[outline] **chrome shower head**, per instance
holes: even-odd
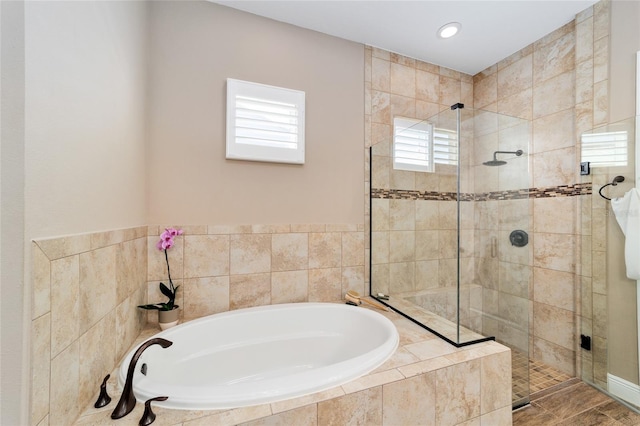
[[[497,156],[498,153],[503,154],[513,154],[517,156],[521,156],[524,152],[522,150],[519,150],[515,151],[495,151],[493,155],[493,160],[492,160],[485,162],[481,163],[486,166],[501,166],[507,164],[507,162],[502,160],[497,160],[496,156]]]

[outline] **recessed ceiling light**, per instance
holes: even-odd
[[[458,33],[461,27],[461,24],[457,22],[452,22],[446,24],[439,28],[438,32],[437,33],[438,37],[445,39],[448,38],[452,37]]]

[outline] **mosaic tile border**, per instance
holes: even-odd
[[[371,198],[388,199],[424,200],[447,201],[453,201],[457,200],[457,193],[453,192],[422,191],[414,190],[390,189],[381,189],[373,188],[371,191]],[[474,198],[474,194],[468,193],[463,193],[461,196],[461,200],[466,201],[472,201]]]
[[[592,182],[586,183],[579,183],[571,185],[561,185],[553,187],[533,188],[502,191],[496,191],[480,193],[461,193],[460,200],[465,201],[513,200],[517,199],[562,197],[586,195],[592,194]],[[457,193],[453,192],[421,191],[415,190],[387,189],[371,188],[371,198],[382,199],[428,200],[435,201],[458,201]]]

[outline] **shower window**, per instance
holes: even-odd
[[[581,138],[581,151],[582,161],[591,163],[591,167],[605,167],[626,166],[628,155],[628,135],[625,129],[620,131],[598,132],[591,132],[583,134]]]
[[[395,117],[394,122],[393,163],[394,170],[402,170],[424,172],[433,172],[433,126],[425,121],[399,117]]]
[[[445,129],[436,128],[431,124],[421,120],[399,117],[395,117],[394,122],[393,165],[394,170],[402,170],[418,172],[434,172],[434,164],[456,165],[458,160],[458,143],[457,132]]]
[[[434,128],[434,163],[453,165],[457,165],[458,159],[458,143],[457,132],[445,129]]]

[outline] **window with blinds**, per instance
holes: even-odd
[[[434,162],[440,164],[457,165],[458,161],[458,143],[457,132],[449,130],[434,128]]]
[[[227,118],[226,157],[230,159],[304,164],[305,156],[304,124],[305,112],[305,92],[232,79],[227,79]]]
[[[458,157],[458,145],[456,132],[443,129],[439,129],[424,121],[400,117],[394,117],[393,168],[397,170],[428,172],[433,172],[435,163],[457,165]]]
[[[628,136],[627,131],[614,131],[612,132],[590,133],[583,134],[581,138],[581,161],[585,162],[589,162],[591,167],[605,167],[626,166],[628,161]]]

